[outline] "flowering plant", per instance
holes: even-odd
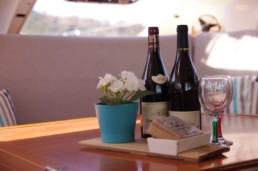
[[[137,100],[138,99],[147,95],[153,94],[154,93],[150,91],[146,91],[145,86],[145,82],[137,77],[133,72],[127,71],[122,71],[118,78],[110,74],[105,74],[104,78],[100,77],[99,78],[99,82],[97,86],[97,89],[101,89],[105,94],[106,95],[100,98],[101,103],[106,104],[121,104],[130,103]]]

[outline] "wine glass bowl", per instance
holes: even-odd
[[[227,90],[226,84],[227,82],[223,79],[224,80],[220,80],[212,78],[208,77],[210,78],[203,78],[206,80],[200,84],[204,84],[203,87],[203,94],[202,96],[207,98],[203,98],[203,102],[205,106],[206,110],[213,112],[217,112],[225,110],[227,106],[228,101],[227,96],[228,95]],[[213,80],[210,80],[211,78]],[[206,79],[210,79],[208,80]],[[206,81],[208,82],[205,82]]]
[[[200,79],[198,95],[200,103],[203,109],[208,112],[211,118],[213,130],[212,139],[211,144],[216,145],[220,145],[219,141],[218,140],[218,123],[219,117],[226,109],[230,103],[232,99],[232,88],[233,88],[230,77],[226,75],[215,75],[211,76],[205,76]]]

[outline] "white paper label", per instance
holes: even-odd
[[[168,102],[143,102],[141,103],[142,107],[142,119],[143,133],[146,134],[146,130],[147,130],[149,126],[152,121],[153,120],[160,117],[167,116],[168,106]]]
[[[169,116],[175,116],[183,120],[184,121],[189,123],[192,124],[198,128],[200,128],[200,111],[169,111]]]
[[[167,82],[167,77],[161,74],[156,75],[158,76],[153,76],[151,77],[152,81],[158,84],[163,84]]]

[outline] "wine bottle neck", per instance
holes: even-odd
[[[188,50],[189,49],[188,38],[188,33],[186,32],[178,32],[177,35],[177,47],[178,51],[180,49]]]

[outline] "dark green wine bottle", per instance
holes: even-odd
[[[194,125],[199,128],[201,128],[201,119],[200,104],[198,98],[198,77],[194,66],[192,60],[189,50],[188,35],[188,29],[187,25],[177,25],[177,49],[175,61],[170,77],[169,88],[169,115],[177,116],[183,120]]]

